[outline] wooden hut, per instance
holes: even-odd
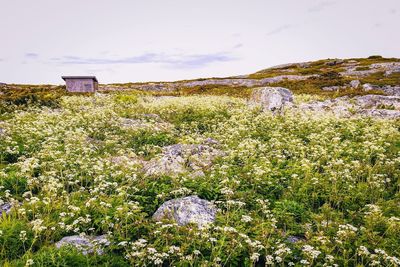
[[[66,83],[66,87],[67,91],[72,92],[94,92],[98,90],[98,81],[96,77],[94,76],[62,76],[62,78]]]

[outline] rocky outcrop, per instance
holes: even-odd
[[[187,197],[170,200],[162,204],[153,215],[153,219],[157,221],[167,220],[171,220],[180,225],[186,225],[190,223],[197,224],[200,228],[215,221],[216,209],[212,203],[206,200],[201,199],[197,196],[189,196]]]
[[[339,73],[343,76],[350,77],[363,77],[368,76],[375,73],[379,72],[381,70],[375,69],[357,70],[358,67],[351,67],[353,68],[348,68],[345,72],[341,72]]]
[[[102,255],[104,247],[105,247],[111,244],[108,240],[106,235],[97,236],[93,237],[89,236],[83,236],[76,235],[72,236],[68,236],[64,237],[54,245],[58,248],[60,248],[63,246],[72,246],[81,251],[83,255],[90,254],[95,254]]]
[[[280,82],[285,80],[292,81],[296,81],[305,80],[316,76],[314,75],[281,75],[273,77],[260,79],[209,79],[196,81],[186,82],[179,85],[181,87],[190,87],[210,85],[216,85],[237,86],[242,86],[249,87],[262,86],[266,85]]]
[[[139,83],[133,83],[135,84],[125,85],[124,86],[118,85],[109,84],[107,85],[99,85],[99,90],[102,91],[119,91],[137,89],[135,90],[152,91],[164,91],[169,92],[174,90],[178,87],[173,83],[147,83],[143,84]]]
[[[264,87],[262,88],[258,88],[254,89],[251,95],[250,99],[249,104],[253,106],[260,106],[265,111],[269,111],[278,112],[283,110],[287,106],[291,106],[293,102],[293,95],[291,91],[285,88],[279,87]]]
[[[378,63],[372,64],[371,63],[370,68],[375,69],[377,69],[385,71],[385,76],[388,76],[392,74],[393,73],[399,73],[400,71],[400,62],[386,62],[384,63]]]
[[[355,105],[362,108],[387,108],[395,110],[400,110],[400,96],[393,96],[373,95],[365,95],[363,96],[353,97],[353,101],[355,101]]]
[[[298,63],[290,63],[277,65],[272,67],[268,68],[269,70],[280,69],[292,68],[293,67],[306,68],[310,66],[311,64],[311,62],[300,62]]]
[[[165,147],[164,147],[160,156],[149,161],[144,164],[143,170],[146,176],[159,176],[163,175],[174,176],[187,173],[196,173],[196,175],[203,175],[203,171],[208,169],[211,167],[213,160],[220,156],[224,156],[224,153],[210,145],[182,144],[177,144]]]
[[[359,96],[352,98],[346,96],[324,101],[318,101],[302,104],[300,104],[297,108],[304,111],[309,111],[321,113],[324,112],[331,112],[338,116],[342,116],[347,117],[356,115],[361,116],[369,116],[389,119],[400,118],[400,96],[369,95]]]
[[[350,66],[346,68],[346,71],[339,73],[343,76],[352,77],[361,77],[368,76],[375,73],[380,72],[384,72],[384,75],[387,76],[391,75],[391,74],[400,72],[400,62],[387,62],[383,63],[380,63],[372,64],[368,66],[365,66],[365,69],[360,69],[360,67],[356,66]]]
[[[386,94],[389,95],[400,96],[400,85],[398,86],[393,86],[389,85],[381,86],[374,85],[367,83],[362,85],[363,90],[366,91],[377,90],[382,91]]]
[[[306,80],[313,77],[317,77],[320,75],[280,75],[278,76],[260,79],[236,78],[215,78],[200,80],[180,82],[162,83],[136,84],[132,84],[127,87],[118,86],[114,85],[103,85],[99,86],[99,90],[107,91],[120,90],[127,90],[134,89],[146,91],[172,91],[176,90],[180,88],[190,88],[198,86],[217,85],[229,86],[234,87],[250,87],[263,86],[272,84],[284,81],[299,81]]]

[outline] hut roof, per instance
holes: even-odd
[[[91,79],[97,82],[98,82],[97,78],[94,76],[62,76],[63,81],[64,80],[69,79]]]

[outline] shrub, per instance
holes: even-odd
[[[10,260],[18,258],[24,255],[27,251],[31,251],[37,247],[34,243],[34,235],[31,229],[27,224],[22,221],[8,217],[7,215],[3,215],[0,219],[0,264],[2,259],[6,259]]]

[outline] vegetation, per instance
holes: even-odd
[[[400,182],[400,121],[363,118],[339,118],[328,116],[310,117],[293,113],[277,116],[247,106],[245,99],[222,96],[185,96],[174,98],[141,96],[134,92],[72,96],[65,95],[56,99],[57,89],[52,102],[36,101],[17,102],[19,98],[2,102],[0,142],[0,203],[14,203],[11,212],[0,217],[0,265],[9,266],[216,266],[335,266],[398,266],[400,262]],[[190,175],[147,177],[137,164],[121,164],[111,159],[118,157],[149,159],[158,155],[163,146],[176,143],[199,144],[212,137],[227,154],[217,159],[204,176],[194,177]],[[204,199],[214,202],[218,209],[216,223],[200,229],[195,225],[178,226],[170,221],[156,223],[151,217],[158,207],[167,200],[195,194]],[[65,236],[79,234],[94,235],[107,234],[111,244],[104,248],[104,255],[92,253],[84,255],[78,250],[70,247],[56,248],[53,244]],[[124,128],[124,119],[145,119],[155,129]],[[172,129],[156,130],[157,120],[173,124]],[[296,95],[296,102],[317,99],[324,96]],[[297,92],[312,91],[315,81],[309,80]],[[14,110],[17,104],[23,106],[23,110]],[[159,119],[147,119],[150,114]],[[241,97],[242,90],[238,88],[237,92]],[[224,94],[222,87],[217,94]],[[5,95],[11,97],[15,92]]]

